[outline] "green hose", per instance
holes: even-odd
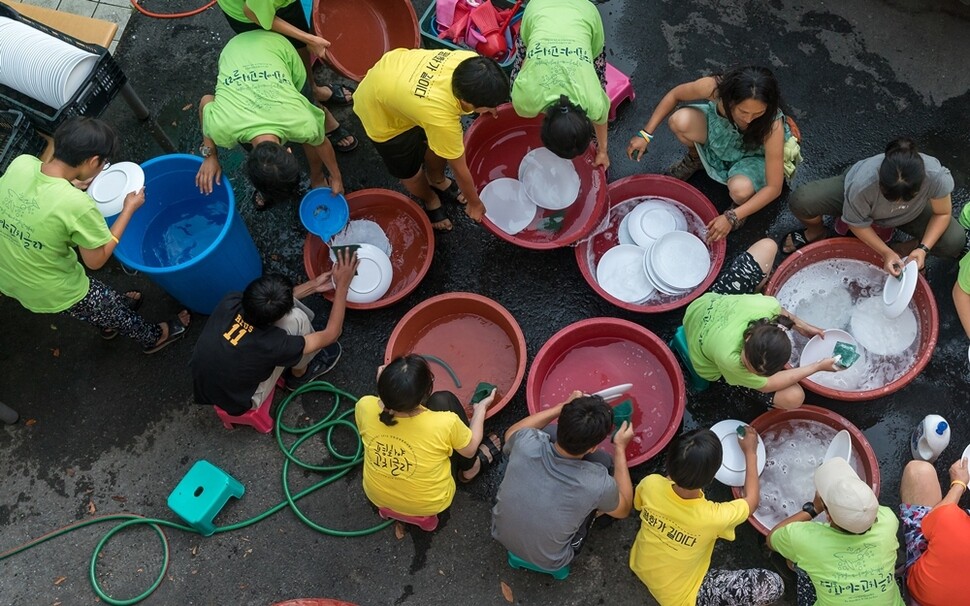
[[[302,386],[287,396],[280,404],[276,415],[275,432],[277,443],[285,457],[281,477],[285,500],[256,516],[238,523],[216,528],[215,534],[241,529],[257,523],[287,507],[306,525],[316,531],[330,536],[349,537],[365,536],[379,531],[392,524],[389,520],[372,527],[359,530],[341,530],[329,528],[310,520],[297,506],[296,501],[344,476],[363,459],[363,446],[355,424],[347,418],[353,413],[353,408],[337,415],[342,397],[355,402],[354,396],[328,383],[318,381]],[[1,554],[0,561],[54,538],[84,527],[109,521],[124,520],[105,534],[94,548],[89,567],[89,580],[96,595],[106,603],[116,606],[129,606],[144,600],[156,590],[163,580],[169,564],[169,545],[162,526],[187,532],[198,533],[193,527],[167,520],[146,518],[133,514],[112,514],[80,522],[55,531]],[[97,563],[102,551],[115,535],[128,528],[145,524],[153,529],[160,540],[163,552],[162,564],[158,576],[145,591],[131,598],[121,599],[110,596],[100,586],[97,573]],[[324,419],[306,428],[289,427],[282,423],[283,412],[296,396],[308,392],[322,392],[334,395],[334,406]],[[313,465],[297,457],[294,453],[306,440],[325,430],[328,454],[339,463],[331,465]],[[303,469],[331,474],[316,484],[294,495],[289,486],[288,474],[291,463]],[[346,430],[355,440],[356,446],[352,455],[339,452],[332,444],[333,432],[338,429]],[[283,441],[283,433],[301,436],[290,446],[286,446]]]

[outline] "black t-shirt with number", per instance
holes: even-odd
[[[290,367],[298,363],[302,357],[305,341],[303,337],[289,335],[279,327],[257,328],[244,321],[242,316],[241,293],[228,294],[214,310],[203,328],[190,361],[196,402],[205,405],[217,405],[230,414],[241,414],[251,409],[251,398],[259,384],[270,376],[276,366]]]

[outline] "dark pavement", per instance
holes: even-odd
[[[641,127],[656,102],[672,85],[741,63],[763,63],[776,71],[787,104],[806,138],[796,184],[837,173],[855,161],[879,152],[890,138],[907,134],[954,172],[956,207],[967,202],[970,155],[966,155],[970,76],[961,60],[970,55],[970,8],[955,0],[858,0],[851,2],[668,0],[608,0],[599,6],[606,22],[609,60],[632,77],[638,98],[610,128],[611,181],[640,171],[659,172],[683,152],[666,127],[660,128],[650,153],[639,166],[623,156],[627,139]],[[123,339],[104,343],[93,329],[66,317],[29,314],[13,300],[1,299],[0,398],[21,412],[22,423],[0,429],[0,551],[94,514],[126,512],[175,520],[165,503],[168,494],[194,461],[205,457],[246,484],[245,498],[229,505],[217,521],[224,525],[254,516],[281,500],[280,475],[284,458],[272,438],[244,428],[226,432],[210,408],[193,405],[187,364],[199,326],[183,341],[149,358]],[[164,583],[144,604],[266,604],[298,597],[333,597],[368,606],[399,604],[430,606],[505,604],[500,583],[511,586],[517,605],[654,604],[625,563],[638,525],[635,517],[597,528],[566,582],[508,569],[503,548],[489,537],[489,510],[498,475],[493,470],[470,486],[460,488],[447,523],[432,536],[410,532],[400,541],[390,529],[359,539],[318,535],[285,510],[250,528],[209,538],[170,530],[171,562]],[[638,322],[667,340],[680,321],[682,310],[656,316],[627,313],[599,299],[581,278],[571,249],[533,253],[504,243],[451,209],[455,231],[438,237],[433,268],[414,294],[387,310],[348,313],[343,339],[344,359],[326,379],[354,394],[370,394],[387,338],[398,319],[421,300],[446,291],[471,291],[496,299],[510,310],[525,331],[530,357],[561,327],[587,317],[614,316]],[[893,396],[857,404],[829,402],[810,395],[809,402],[830,407],[862,428],[878,455],[883,479],[881,503],[895,507],[910,431],[926,413],[942,413],[953,425],[951,445],[937,464],[942,473],[970,440],[970,416],[966,408],[967,344],[948,295],[956,276],[956,264],[931,261],[928,273],[941,312],[940,341],[932,360],[919,379]],[[117,56],[136,88],[183,152],[194,153],[200,142],[196,104],[214,85],[216,59],[230,32],[217,8],[193,18],[160,22],[137,14],[127,27]],[[91,551],[107,526],[82,530],[0,563],[0,604],[94,604],[86,575]],[[221,156],[267,271],[281,271],[301,279],[303,232],[294,206],[254,213],[238,150]],[[155,576],[161,553],[152,531],[141,528],[112,542],[99,564],[107,590],[122,598],[140,593]],[[361,491],[359,469],[300,502],[311,520],[341,529],[365,528],[379,522]],[[724,418],[752,419],[762,411],[718,386],[689,401],[684,427],[708,426]],[[766,233],[777,238],[797,224],[787,209],[786,194],[729,239],[729,258]],[[359,151],[339,157],[347,188],[395,187],[370,145],[363,141]],[[126,276],[115,262],[95,275],[119,289],[141,288],[148,299],[141,313],[154,320],[170,317],[179,305],[143,276]],[[714,567],[769,566],[756,531],[744,524],[735,543],[718,543]],[[141,162],[162,152],[118,99],[104,116],[124,133],[128,159]],[[499,433],[527,413],[523,390],[486,428]],[[690,181],[723,207],[728,201],[725,189],[699,174]],[[316,419],[328,409],[321,398],[307,398],[306,413]],[[350,109],[336,113],[358,137],[364,135]],[[634,482],[662,466],[656,458],[634,469]],[[185,10],[198,0],[172,0],[156,10]],[[295,486],[316,482],[314,474],[290,471]],[[729,491],[715,483],[708,495],[726,500]],[[319,298],[310,305],[321,312],[329,305]],[[429,0],[415,1],[419,16]]]

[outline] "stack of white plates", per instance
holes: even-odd
[[[646,250],[634,245],[619,245],[608,250],[601,258],[596,269],[596,275],[597,283],[610,295],[626,303],[641,303],[655,294],[655,288],[644,272]]]
[[[659,237],[671,231],[687,231],[688,223],[683,213],[677,206],[661,200],[649,200],[639,204],[623,218],[618,229],[618,239],[621,244],[633,244],[645,248],[650,248]]]
[[[59,108],[68,103],[96,66],[98,56],[68,44],[18,21],[0,17],[0,83],[29,96],[53,108]]]
[[[671,231],[660,236],[644,255],[643,264],[644,271],[650,283],[659,291],[668,295],[679,295],[688,293],[698,286],[707,276],[711,266],[710,254],[706,244],[696,236],[686,231]]]

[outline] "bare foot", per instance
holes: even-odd
[[[158,324],[160,325],[162,331],[161,336],[154,346],[158,346],[167,340],[169,336],[169,330],[168,323],[163,322]],[[177,314],[177,316],[180,322],[187,328],[191,321],[191,315],[189,311],[184,309]]]

